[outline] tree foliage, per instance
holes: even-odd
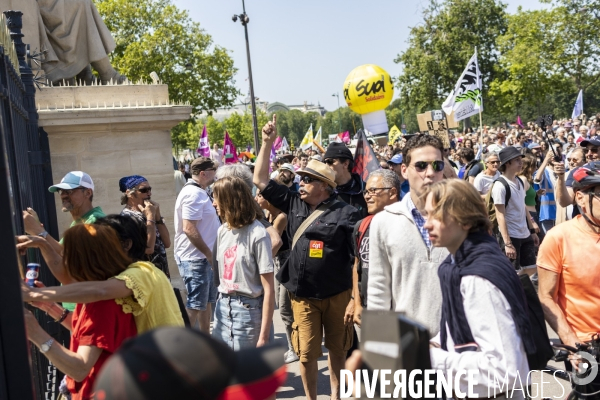
[[[214,111],[218,108],[232,105],[239,92],[235,87],[233,78],[237,70],[234,66],[233,60],[226,49],[213,43],[211,36],[204,31],[198,23],[192,21],[187,11],[178,9],[171,0],[94,0],[95,3],[107,26],[115,38],[116,48],[110,55],[110,60],[115,68],[133,82],[150,80],[150,72],[156,72],[163,83],[168,84],[170,100],[188,102],[193,106],[193,113]],[[195,133],[195,123],[187,120],[172,129],[172,140],[175,147],[184,147]]]
[[[441,1],[432,0],[423,13],[423,23],[411,28],[407,49],[393,61],[402,65],[403,71],[398,80],[397,84],[401,92],[401,104],[403,108],[415,110],[419,112],[440,108],[443,101],[453,87],[477,46],[480,70],[482,71],[484,86],[484,105],[488,85],[495,78],[497,71],[494,67],[497,61],[498,55],[496,44],[496,37],[505,33],[507,26],[506,5],[496,0],[454,0]]]

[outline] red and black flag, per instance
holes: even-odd
[[[354,159],[354,167],[352,172],[359,174],[364,182],[366,182],[371,172],[380,169],[380,165],[375,153],[371,147],[363,130],[362,129],[357,132],[358,139]]]

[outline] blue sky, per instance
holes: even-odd
[[[344,80],[351,70],[360,65],[369,63],[379,65],[393,76],[400,75],[401,67],[393,62],[397,55],[406,48],[410,27],[420,24],[422,12],[430,0],[319,0],[304,0],[300,1],[284,0],[246,0],[246,11],[250,18],[248,25],[255,97],[272,102],[278,101],[288,104],[319,103],[329,110],[337,109],[337,99],[332,93],[341,93]],[[239,21],[233,24],[231,16],[242,13],[242,0],[173,0],[178,7],[189,11],[192,19],[198,22],[212,37],[215,43],[230,50],[238,73],[234,79],[244,98],[248,94],[247,66],[243,25]],[[544,7],[538,0],[506,0],[508,12],[516,12],[518,6],[528,9],[536,9]],[[343,96],[340,96],[340,105],[345,106]]]

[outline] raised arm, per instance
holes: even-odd
[[[253,179],[254,183],[260,191],[263,191],[269,181],[269,172],[270,156],[273,143],[277,137],[276,120],[276,114],[273,114],[273,120],[268,122],[262,129],[262,145],[255,163],[255,169]]]

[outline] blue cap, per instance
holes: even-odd
[[[402,155],[403,154],[399,153],[395,155],[392,158],[386,162],[396,164],[401,164],[402,162]]]
[[[537,143],[533,142],[535,143],[532,143],[527,146],[529,148],[527,149],[532,149],[541,148],[541,146]]]

